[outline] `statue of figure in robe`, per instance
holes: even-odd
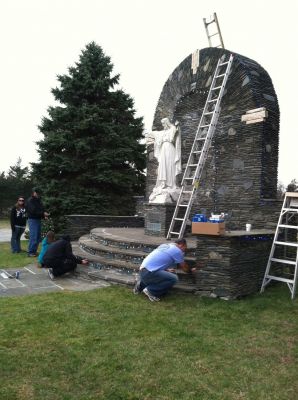
[[[164,129],[160,131],[153,131],[146,135],[148,144],[154,142],[154,155],[158,162],[157,178],[155,186],[149,198],[149,203],[171,203],[177,201],[180,189],[176,185],[176,176],[181,173],[181,137],[180,130],[177,122],[174,126],[168,118],[163,118],[161,122]]]

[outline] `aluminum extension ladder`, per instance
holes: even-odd
[[[220,113],[220,105],[233,60],[232,53],[227,61],[225,61],[227,55],[223,55],[218,61],[207,98],[198,127],[181,183],[181,188],[172,219],[167,236],[167,239],[174,237],[178,239],[183,237],[194,198],[195,193],[198,188],[203,169],[207,158],[208,152]]]
[[[218,19],[216,13],[213,14],[213,20],[211,16],[211,20],[207,22],[206,18],[203,19],[208,39],[209,45],[211,47],[225,48],[224,47],[224,45],[220,29]],[[212,46],[212,43],[211,38],[215,38],[213,37],[218,36],[219,44],[216,46]],[[210,25],[212,25],[211,31],[210,29]]]
[[[294,299],[296,290],[297,280],[298,248],[298,192],[286,192],[274,238],[266,269],[261,289],[261,293],[264,292],[265,287],[272,281],[279,281],[287,284],[291,293],[291,298]]]

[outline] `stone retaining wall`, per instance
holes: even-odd
[[[231,299],[237,298],[258,292],[260,289],[271,247],[274,233],[258,234],[248,234],[225,236],[215,236],[197,235],[198,240],[197,245],[197,251],[196,255],[198,259],[204,266],[201,270],[197,272],[197,280],[196,284],[198,292],[203,295],[217,297],[222,297]]]
[[[121,216],[99,215],[66,215],[66,226],[65,233],[70,235],[72,240],[76,240],[83,235],[90,233],[90,230],[99,227],[116,227],[122,228],[128,227],[133,228],[144,227],[144,218],[140,216]]]

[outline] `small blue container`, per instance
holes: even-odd
[[[15,276],[16,279],[19,279],[20,276],[20,272],[18,271],[16,271]]]
[[[207,222],[207,218],[205,214],[195,214],[192,220],[194,222]]]

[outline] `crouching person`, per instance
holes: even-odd
[[[75,270],[78,264],[88,265],[89,261],[73,254],[69,235],[65,235],[55,242],[53,242],[44,255],[43,260],[44,265],[49,268],[48,273],[50,278],[53,279],[64,274]]]
[[[140,267],[140,279],[136,284],[134,290],[135,294],[142,292],[148,297],[150,301],[159,301],[161,296],[166,294],[172,286],[173,287],[178,281],[178,278],[175,272],[175,268],[178,263],[181,268],[185,269],[187,265],[184,261],[184,254],[187,248],[187,244],[185,239],[180,239],[173,243],[163,244],[151,252],[143,261]]]

